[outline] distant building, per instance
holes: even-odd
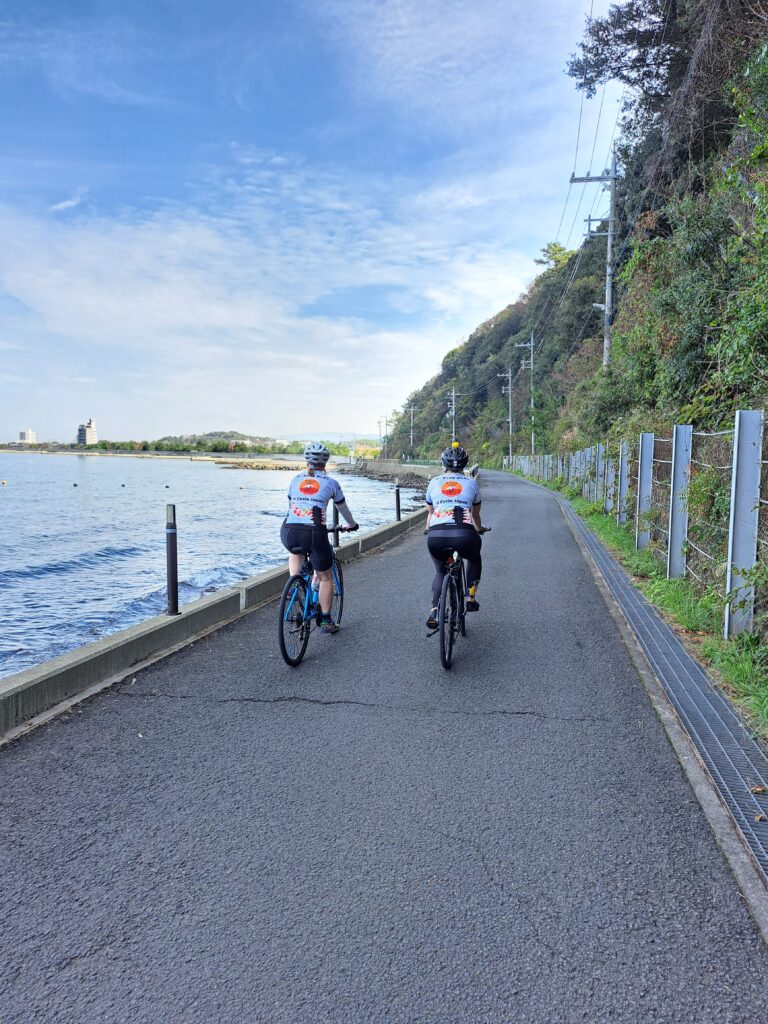
[[[77,444],[88,445],[92,445],[98,443],[95,420],[91,417],[86,424],[80,424],[78,428],[77,437]]]
[[[36,432],[29,428],[19,433],[19,442],[23,444],[37,444]]]

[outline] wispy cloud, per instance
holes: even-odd
[[[178,107],[179,103],[160,91],[149,89],[142,83],[142,70],[157,63],[173,59],[177,52],[172,45],[161,46],[158,40],[123,23],[87,23],[53,26],[34,26],[28,23],[6,22],[0,25],[0,68],[36,68],[46,77],[56,90],[65,93],[82,95],[121,105],[144,107]]]
[[[88,189],[79,189],[69,198],[49,206],[48,212],[61,212],[78,207],[83,201],[87,193]]]
[[[541,10],[534,4],[504,0],[391,0],[385,3],[375,0],[306,0],[309,15],[317,18],[334,40],[348,51],[356,88],[392,102],[407,105],[429,123],[465,130],[468,124],[493,121],[517,108],[531,110],[540,102],[533,90],[520,91],[525,78],[537,80],[545,92],[545,77],[538,69],[543,54],[551,61],[551,43],[563,29],[564,20],[572,20],[572,6],[558,1],[548,5],[549,32],[541,34]]]

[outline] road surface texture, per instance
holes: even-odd
[[[485,538],[481,606],[448,674],[439,665],[438,637],[425,638],[431,568],[421,534],[348,566],[345,626],[336,638],[313,634],[304,664],[292,671],[279,658],[274,604],[191,646],[0,751],[0,1019],[6,1024],[261,1022],[272,1024],[627,1022],[751,1022],[767,1019],[768,956],[554,497],[517,479],[485,475],[483,515],[494,531]]]

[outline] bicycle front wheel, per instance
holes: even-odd
[[[338,559],[334,558],[332,569],[333,597],[331,608],[331,617],[336,624],[340,623],[343,611],[344,603],[344,589],[342,567]]]
[[[296,667],[301,662],[307,647],[310,631],[310,621],[304,617],[308,598],[307,581],[300,575],[295,575],[290,577],[285,586],[280,600],[278,637],[282,657],[289,666]]]
[[[456,583],[452,575],[448,573],[443,580],[438,613],[438,629],[440,641],[440,656],[442,665],[446,669],[451,668],[455,634],[457,629],[458,604]]]

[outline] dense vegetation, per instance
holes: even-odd
[[[552,243],[542,253],[544,269],[524,296],[478,327],[465,343],[447,354],[438,375],[410,397],[390,436],[389,451],[432,456],[451,438],[450,396],[455,387],[457,434],[489,463],[498,462],[508,446],[506,376],[511,366],[513,381],[513,450],[524,451],[530,444],[529,371],[521,366],[529,351],[522,347],[534,334],[534,422],[538,450],[578,447],[600,436],[682,419],[715,428],[737,408],[764,404],[768,396],[768,4],[763,0],[629,0],[588,23],[581,47],[567,69],[587,95],[612,78],[626,85],[619,149],[617,284],[614,308],[612,362],[602,370],[602,311],[592,306],[604,298],[605,237],[588,238],[576,252]],[[414,445],[410,445],[410,405],[413,409]]]

